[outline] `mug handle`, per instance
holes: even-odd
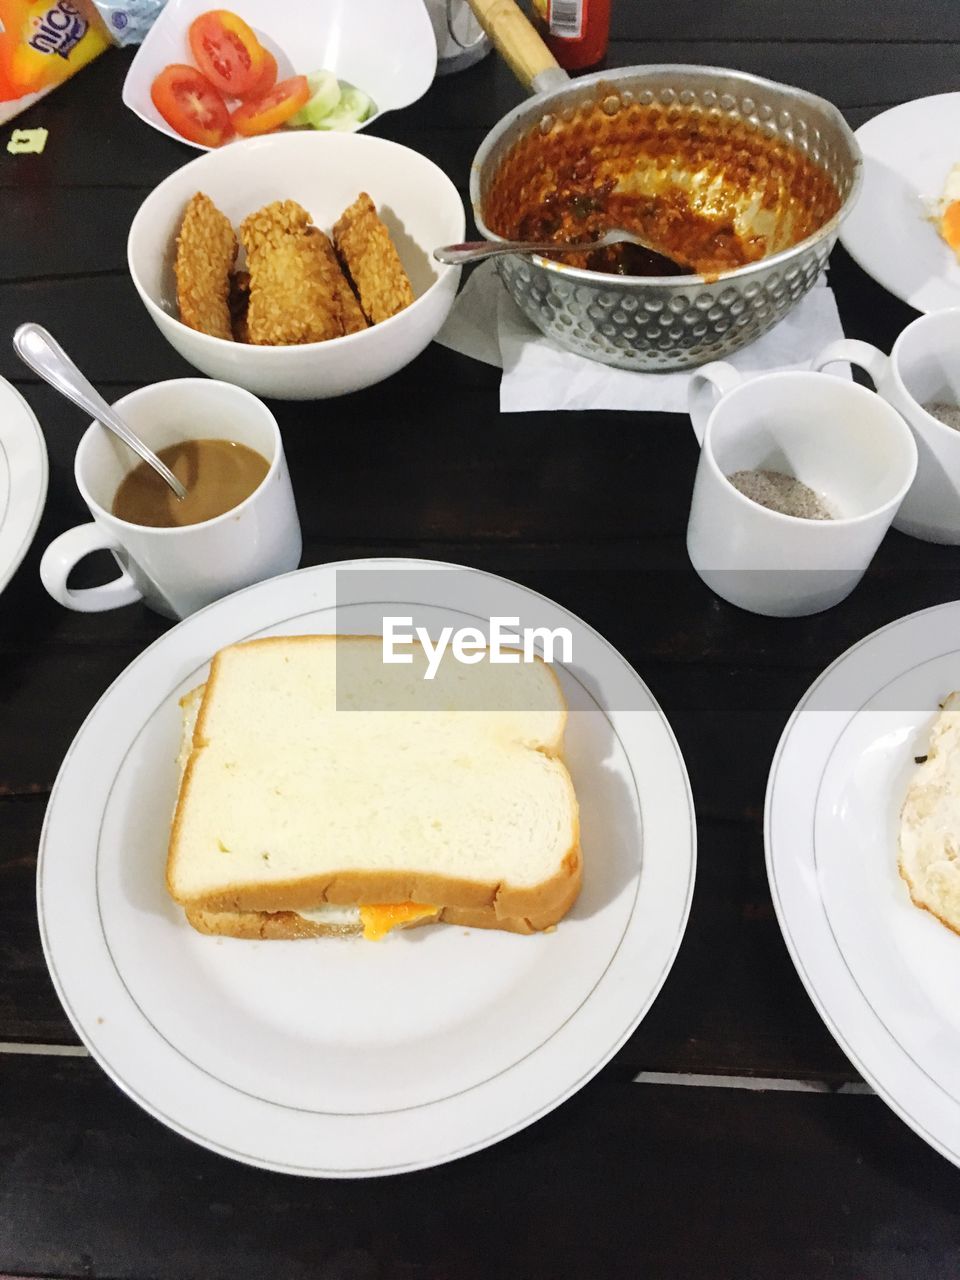
[[[445,0],[445,11],[447,31],[454,43],[465,51],[471,51],[486,39],[486,32],[481,28],[479,35],[469,42],[465,44],[457,34],[454,25],[453,5],[456,0]]]
[[[817,356],[812,365],[813,370],[820,372],[828,364],[841,361],[855,364],[864,369],[878,388],[889,366],[889,358],[882,351],[868,343],[853,339],[841,339],[830,344]]]
[[[82,612],[99,612],[128,605],[142,599],[142,594],[126,569],[122,568],[119,576],[106,584],[87,589],[70,589],[67,585],[68,576],[79,561],[96,550],[120,551],[119,545],[108,532],[95,523],[91,522],[68,530],[59,536],[48,546],[41,559],[40,574],[43,585],[52,598],[65,607]]]
[[[718,400],[742,382],[742,375],[732,366],[725,362],[712,362],[695,371],[691,379],[688,391],[688,409],[693,429],[698,441],[702,445],[708,419]]]

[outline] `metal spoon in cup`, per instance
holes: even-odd
[[[590,251],[623,243],[637,246],[646,250],[672,267],[691,268],[665,254],[638,234],[621,229],[614,229],[593,240],[573,243],[559,243],[523,241],[477,241],[439,247],[432,252],[435,260],[448,265],[465,265],[491,258],[511,254],[531,254],[581,252]]]
[[[26,323],[19,326],[13,335],[13,345],[21,360],[45,381],[111,431],[160,475],[181,501],[187,496],[187,490],[168,467],[147,446],[106,402],[83,375],[71,359],[44,328],[34,323]]]

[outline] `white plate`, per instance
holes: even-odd
[[[278,60],[278,80],[324,68],[369,94],[378,111],[357,128],[363,129],[385,112],[405,107],[420,99],[432,83],[436,70],[436,40],[423,0],[325,0],[321,5],[307,0],[239,0],[233,9],[251,26],[263,44]],[[155,129],[201,151],[210,149],[188,141],[169,126],[154,106],[149,92],[154,79],[169,63],[193,63],[186,34],[193,18],[214,7],[208,0],[169,0],[131,62],[121,94],[124,104]]]
[[[960,161],[960,93],[950,93],[911,101],[880,114],[855,131],[864,155],[863,185],[858,199],[840,232],[841,243],[860,266],[887,290],[919,311],[927,312],[960,305],[960,265],[925,214],[923,198],[940,196],[950,168]]]
[[[773,761],[766,798],[765,831],[768,877],[781,928],[800,976],[826,1024],[857,1069],[914,1130],[954,1163],[960,1164],[960,938],[912,903],[897,868],[898,815],[917,756],[926,753],[929,728],[945,695],[960,686],[960,605],[957,601],[913,614],[877,631],[839,658],[808,691],[785,729]]]
[[[29,549],[43,511],[48,485],[48,462],[44,439],[37,419],[23,397],[5,380],[0,377],[0,592],[5,588]]]
[[[101,1065],[128,1094],[168,1126],[212,1149],[251,1164],[313,1176],[367,1176],[428,1167],[488,1146],[546,1114],[590,1079],[625,1041],[648,1009],[670,969],[687,920],[695,871],[695,819],[685,769],[673,734],[650,692],[620,655],[592,629],[543,597],[492,575],[424,561],[356,561],[301,570],[228,597],[173,628],[132,663],[96,705],[68,751],[48,807],[39,853],[38,908],[45,955],[59,996],[79,1035]],[[376,946],[358,939],[255,943],[204,937],[191,930],[164,890],[165,841],[175,796],[180,696],[204,678],[209,656],[226,644],[260,634],[370,631],[371,614],[383,618],[384,578],[398,614],[414,612],[426,624],[517,614],[527,625],[567,626],[573,633],[573,663],[559,671],[571,710],[564,749],[581,804],[584,886],[578,902],[554,933],[528,937],[443,926],[399,934]],[[377,570],[369,607],[336,605],[337,569]]]

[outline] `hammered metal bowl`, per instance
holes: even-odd
[[[545,335],[575,353],[618,368],[660,371],[692,367],[727,356],[755,340],[785,316],[815,284],[836,241],[841,222],[852,207],[861,186],[862,155],[852,132],[834,105],[804,91],[733,70],[681,65],[660,65],[586,76],[559,90],[527,101],[504,118],[482,143],[471,172],[470,193],[477,226],[486,239],[501,240],[483,221],[484,201],[500,165],[514,144],[537,128],[547,133],[558,118],[569,120],[580,106],[606,92],[628,108],[633,103],[706,112],[713,117],[739,122],[799,151],[828,174],[840,195],[840,208],[815,233],[786,249],[708,281],[699,276],[629,277],[578,269],[545,258],[510,255],[496,261],[501,277],[521,310]]]

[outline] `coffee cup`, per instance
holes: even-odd
[[[720,597],[753,613],[779,617],[811,615],[838,604],[854,589],[872,559],[914,477],[918,456],[912,435],[900,415],[878,395],[843,378],[812,372],[777,372],[745,379],[730,365],[720,362],[704,366],[693,375],[689,393],[690,418],[701,447],[687,532],[687,551],[698,576]],[[813,519],[769,509],[741,492],[728,477],[737,473],[759,471],[794,477],[820,499],[833,518]]]
[[[247,446],[268,462],[267,473],[253,491],[233,508],[203,522],[175,527],[156,527],[117,518],[112,509],[119,486],[141,460],[113,434],[94,421],[81,438],[75,461],[75,480],[93,520],[62,533],[46,548],[39,570],[47,592],[63,606],[83,612],[103,611],[140,601],[167,617],[179,619],[242,587],[297,568],[302,551],[301,532],[278,424],[266,405],[244,389],[214,380],[186,378],[154,384],[128,394],[114,405],[132,428],[154,452],[189,440],[224,440]],[[79,589],[68,586],[70,572],[87,554],[104,549],[112,552],[121,570],[119,576],[100,586]]]
[[[858,340],[841,340],[830,345],[819,357],[815,366],[820,369],[834,361],[853,362],[867,371],[881,396],[898,410],[913,431],[918,451],[917,475],[892,524],[896,529],[921,540],[946,544],[960,544],[960,431],[942,422],[926,410],[923,405],[941,401],[960,406],[960,307],[923,315],[907,326],[896,340],[889,358],[874,346]]]

